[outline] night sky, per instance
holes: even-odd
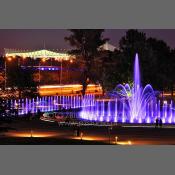
[[[11,29],[6,30],[4,29],[0,29],[0,54],[3,54],[4,50],[4,48],[23,49],[42,49],[44,46],[44,40],[45,42],[45,48],[48,49],[68,49],[70,48],[69,44],[64,41],[64,37],[70,34],[69,33],[68,31],[63,29],[52,29],[54,30],[48,29],[41,29],[35,30],[37,29],[29,30],[18,29],[16,30]],[[158,39],[163,39],[170,47],[175,48],[175,29],[171,30],[158,29],[150,30],[152,29],[146,30],[147,29],[143,30],[138,30],[145,32],[148,37],[155,37]],[[107,29],[109,30],[105,30],[104,37],[106,37],[110,39],[109,43],[114,44],[112,45],[118,46],[118,41],[119,41],[121,37],[125,35],[126,30],[118,29]]]

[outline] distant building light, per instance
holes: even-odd
[[[13,59],[11,57],[7,57],[7,60],[10,61]]]

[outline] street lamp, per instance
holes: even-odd
[[[7,60],[10,61],[13,59],[11,57],[7,57]]]
[[[20,67],[20,57],[19,56],[17,57],[18,67]]]
[[[51,58],[51,65],[52,67],[53,58]]]
[[[7,61],[11,61],[13,59],[10,57],[4,57],[5,59],[5,79],[4,84],[5,82],[4,87],[5,91],[6,90],[7,82]],[[6,61],[6,59],[7,59],[7,60]]]
[[[83,132],[81,132],[80,134],[80,138],[82,141],[83,137]]]
[[[46,58],[43,58],[42,61],[43,63],[46,62]]]
[[[117,144],[118,138],[116,135],[115,140],[116,145]]]
[[[39,86],[40,84],[40,69],[41,63],[39,59],[39,78],[38,76],[39,80]]]
[[[55,62],[56,61],[60,62],[60,81],[59,79],[60,83],[61,84],[62,84],[63,70],[63,60],[66,60],[67,62],[68,58],[64,58],[60,57],[62,58],[55,58]],[[73,63],[73,61],[71,58],[70,63]]]
[[[61,64],[60,77],[60,84],[62,84],[62,58],[61,60]]]
[[[4,87],[5,91],[6,89],[6,80],[7,78],[6,75],[7,77],[6,73],[7,75],[6,70],[6,66],[7,68],[6,61],[6,56],[5,58],[5,77],[4,81],[5,79],[4,84],[5,82]]]
[[[69,79],[69,72],[70,64],[74,63],[73,62],[72,58],[69,63],[68,61],[67,64],[67,82]]]
[[[41,78],[41,62],[44,62],[42,63],[46,62],[46,58],[42,58],[42,60],[40,57],[39,62],[39,84],[40,86]]]
[[[111,142],[111,134],[112,126],[109,126],[108,129],[109,143],[110,145]]]

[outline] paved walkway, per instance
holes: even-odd
[[[143,126],[137,125],[121,125],[117,126],[114,126],[112,129],[108,127],[102,126],[101,127],[97,126],[82,126],[79,131],[83,133],[82,140],[86,141],[90,141],[99,142],[99,144],[116,144],[116,137],[117,139],[117,144],[126,145],[150,145],[148,144],[157,145],[157,144],[164,145],[170,145],[168,144],[175,145],[175,126],[171,125],[163,126],[163,128],[156,128],[152,125]],[[47,138],[49,139],[48,144],[53,142],[56,144],[60,144],[59,140],[63,139],[65,140],[69,140],[69,142],[65,142],[65,144],[71,144],[71,139],[73,144],[77,144],[81,142],[81,137],[75,137],[75,131],[76,127],[72,126],[59,126],[58,123],[54,123],[43,121],[38,120],[28,121],[22,121],[18,120],[20,121],[15,121],[9,124],[5,124],[2,126],[6,127],[7,126],[12,128],[9,131],[1,134],[1,138],[8,138],[10,144],[15,144],[15,139],[23,138],[24,140],[30,138],[38,138],[38,143],[47,144]],[[39,139],[45,138],[45,142],[40,140]],[[10,140],[14,140],[11,143]],[[53,141],[57,139],[57,142]],[[2,145],[3,140],[1,140]]]

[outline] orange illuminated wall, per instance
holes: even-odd
[[[40,95],[42,96],[57,95],[66,95],[81,94],[82,89],[82,85],[78,84],[74,84],[70,85],[50,85],[40,86],[38,90]],[[89,84],[87,88],[86,93],[89,93],[101,95],[102,93],[102,87],[100,85],[90,84]]]

